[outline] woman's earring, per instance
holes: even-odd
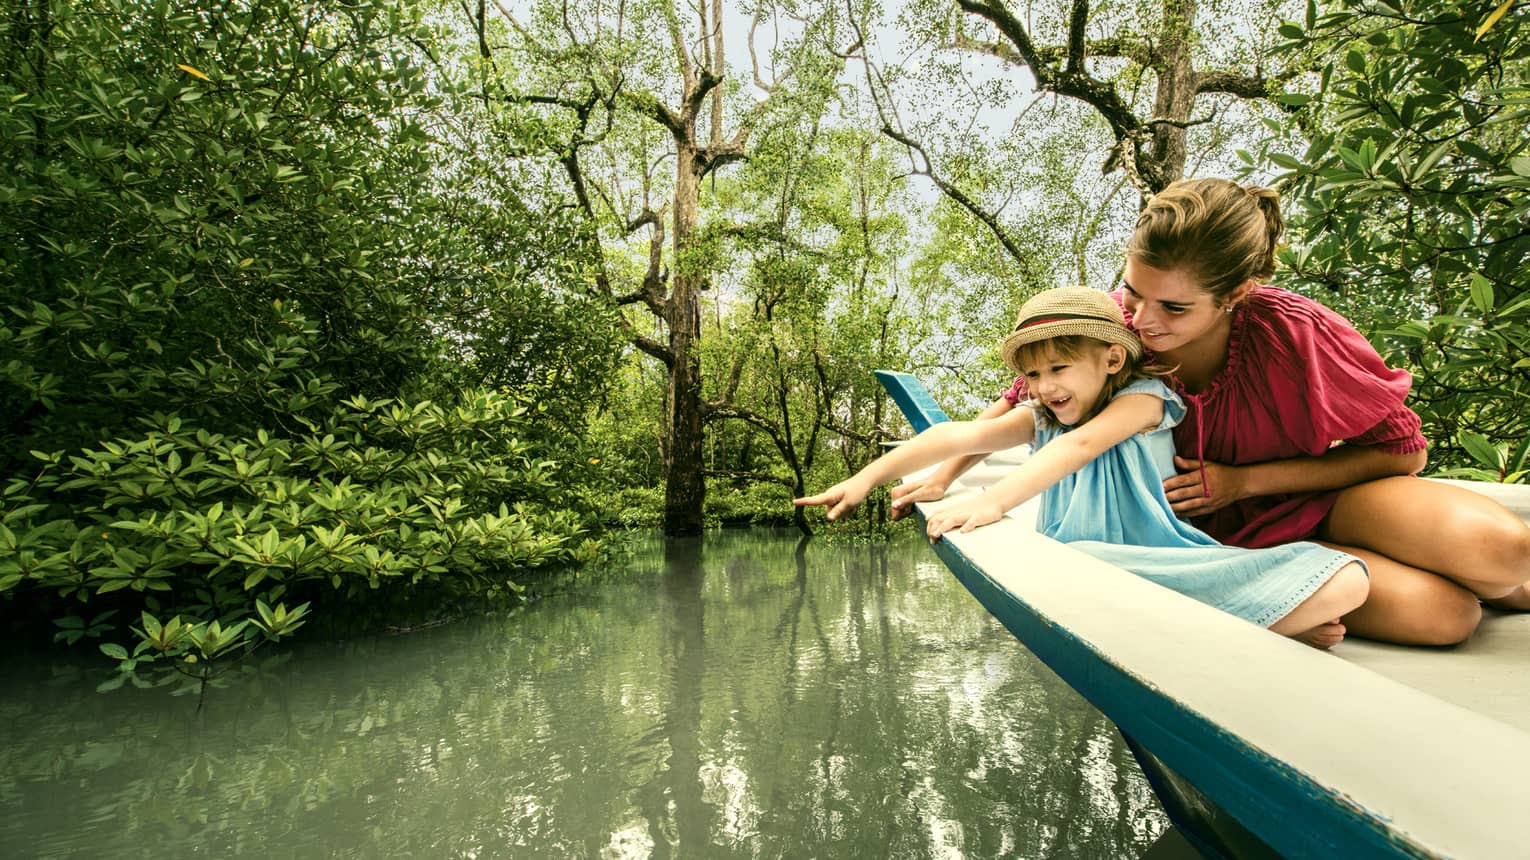
[[[1223,309],[1224,314],[1230,314],[1234,312],[1235,305],[1231,304],[1223,306],[1222,311]]]

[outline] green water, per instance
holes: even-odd
[[[509,614],[469,619],[407,635],[304,645],[271,672],[211,692],[205,712],[163,690],[94,691],[104,671],[94,660],[0,658],[0,857],[751,857],[1130,857],[1150,843],[1167,824],[1114,728],[992,621],[910,532],[887,546],[798,546],[793,535],[756,530],[715,533],[700,541],[642,543],[628,561],[632,570]]]

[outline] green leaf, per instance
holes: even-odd
[[[1473,274],[1469,289],[1472,302],[1479,312],[1486,314],[1493,309],[1495,302],[1494,288],[1489,280],[1479,274]]]
[[[1504,452],[1491,444],[1484,436],[1467,432],[1458,433],[1458,441],[1474,460],[1496,471],[1502,470],[1504,463]]]
[[[124,647],[115,643],[102,643],[99,647],[102,653],[109,657],[120,661],[128,659],[128,653]]]

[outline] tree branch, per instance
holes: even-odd
[[[764,416],[746,408],[718,401],[703,403],[703,421],[707,423],[720,420],[732,419],[741,420],[762,430],[770,437],[779,450],[785,450],[785,443],[778,428]]]
[[[905,146],[924,163],[922,168],[916,163],[912,170],[913,174],[927,177],[945,194],[988,227],[1017,263],[1025,263],[1026,258],[1018,244],[1003,227],[996,214],[986,210],[976,201],[960,189],[951,184],[936,172],[926,152],[918,142],[885,123],[880,130],[884,135]]]
[[[682,78],[685,92],[689,92],[695,87],[695,77],[694,68],[686,47],[678,16],[674,4],[674,0],[666,0],[663,9],[666,24],[676,57],[677,66]]]
[[[1295,72],[1272,78],[1226,71],[1201,72],[1196,76],[1195,89],[1196,93],[1225,93],[1249,99],[1266,98],[1279,94],[1280,89],[1279,85],[1295,77]]]
[[[870,61],[868,52],[863,47],[860,53],[874,105],[882,124],[880,129],[884,135],[906,147],[909,151],[914,173],[928,177],[941,191],[976,217],[990,229],[1017,263],[1024,264],[1025,259],[1018,245],[1003,228],[996,215],[982,208],[976,201],[938,175],[923,147],[894,124],[888,113],[896,118],[896,109],[883,103],[886,85],[879,71]],[[856,45],[867,46],[867,40],[849,0],[846,1],[847,12],[857,38]],[[923,161],[923,168],[919,168],[919,160]]]
[[[1032,40],[1028,30],[1000,0],[956,0],[964,11],[989,21],[1013,44],[1023,63],[1030,69],[1039,89],[1078,99],[1092,106],[1108,122],[1117,141],[1129,137],[1141,128],[1141,123],[1113,87],[1090,76],[1082,66],[1075,68],[1071,63],[1065,71],[1060,71],[1049,63]],[[1080,12],[1080,5],[1087,14],[1087,2],[1075,0],[1074,13]]]
[[[1067,49],[1066,75],[1084,72],[1085,42],[1085,29],[1089,12],[1088,0],[1074,0],[1070,16]]]

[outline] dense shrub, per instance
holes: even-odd
[[[615,357],[606,342],[613,323],[576,298],[580,269],[560,254],[538,255],[538,233],[564,224],[539,210],[539,185],[520,201],[516,181],[442,114],[472,121],[471,104],[430,55],[447,41],[427,25],[430,4],[138,2],[134,0],[25,0],[0,10],[0,403],[0,615],[57,620],[62,640],[113,639],[104,650],[127,666],[159,656],[202,665],[291,632],[310,619],[514,596],[533,572],[589,557],[589,501],[600,482],[578,437],[584,404]]]

